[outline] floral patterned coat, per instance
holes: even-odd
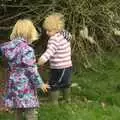
[[[9,68],[9,76],[7,86],[7,94],[5,97],[5,105],[6,107],[15,108],[32,108],[37,107],[39,106],[39,102],[37,97],[36,88],[39,88],[43,83],[43,82],[39,74],[37,69],[36,60],[33,48],[29,46],[26,40],[22,38],[17,38],[9,42],[3,43],[5,44],[0,45],[0,49],[2,53],[3,56],[7,59]]]

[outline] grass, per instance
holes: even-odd
[[[93,102],[92,103],[84,104],[86,103],[79,104],[75,104],[75,103],[70,105],[66,105],[64,104],[58,107],[48,106],[41,107],[40,112],[39,110],[40,114],[39,119],[44,120],[48,119],[49,117],[49,120],[119,120],[120,117],[119,112],[120,114],[120,109],[116,106],[107,106],[107,107],[103,109],[101,105],[99,103]],[[45,112],[46,111],[48,112]]]
[[[67,105],[69,104],[64,104],[57,106],[53,106],[46,104],[47,105],[42,105],[40,109],[38,111],[39,114],[38,115],[39,120],[119,120],[120,116],[120,108],[116,106],[110,106],[112,105],[107,106],[104,108],[103,109],[102,105],[94,101],[95,102],[87,103],[80,103],[78,104],[74,103]],[[0,113],[0,120],[14,120],[13,118],[13,114],[7,113],[8,114],[4,113]]]
[[[74,82],[78,83],[78,87],[73,89],[73,95],[76,96],[80,96],[80,98],[82,98],[86,97],[86,99],[91,100],[95,100],[101,102],[106,102],[108,104],[115,104],[119,106],[120,106],[120,79],[119,81],[120,77],[120,59],[119,55],[116,56],[112,54],[110,54],[103,58],[103,62],[101,63],[95,59],[95,61],[91,61],[95,64],[91,67],[95,69],[89,69],[85,71],[83,71],[79,74],[73,75],[73,82]]]
[[[119,55],[115,56],[113,55],[115,54],[110,54],[103,58],[103,62],[102,63],[98,60],[96,59],[92,61],[95,64],[91,67],[95,69],[89,69],[85,71],[81,71],[80,73],[74,74],[73,75],[73,83],[77,83],[79,85],[77,86],[72,88],[72,103],[70,104],[60,104],[59,106],[55,106],[48,104],[42,104],[39,110],[38,111],[39,115],[38,113],[39,120],[119,120],[120,118],[120,82],[119,78],[120,74],[120,59]],[[0,120],[14,120],[13,117],[14,113],[2,113],[1,111],[0,116]]]

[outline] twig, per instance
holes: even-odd
[[[19,13],[15,15],[2,20],[0,20],[0,24],[7,21],[15,18],[21,15],[26,14],[35,10],[39,8],[35,8],[35,9],[30,10]]]
[[[46,7],[50,6],[50,4],[40,4],[36,6],[37,5],[31,5],[33,6],[29,5],[11,5],[5,4],[1,4],[0,7],[4,7],[15,8],[29,8],[33,7],[31,8],[42,7]],[[53,5],[51,5],[51,6],[52,6]]]
[[[8,30],[12,29],[13,26],[7,27],[1,27],[0,25],[0,30]]]

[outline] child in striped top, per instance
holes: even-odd
[[[70,92],[71,78],[72,68],[71,51],[71,47],[70,42],[71,38],[72,38],[70,33],[64,29],[65,24],[64,17],[62,14],[58,13],[53,13],[45,18],[43,25],[43,27],[46,31],[46,32],[49,37],[49,38],[46,51],[45,51],[39,59],[38,62],[39,65],[41,65],[45,63],[49,60],[50,64],[50,69],[51,73],[50,76],[50,80],[48,81],[51,89],[50,90],[50,98],[52,103],[54,104],[58,104],[59,92],[62,91],[64,100],[68,102],[70,101]]]

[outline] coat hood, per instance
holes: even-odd
[[[6,57],[8,60],[12,60],[18,56],[20,52],[19,46],[23,44],[22,43],[21,41],[25,39],[18,38],[16,39],[15,39],[11,41],[1,44],[0,47],[2,55]]]

